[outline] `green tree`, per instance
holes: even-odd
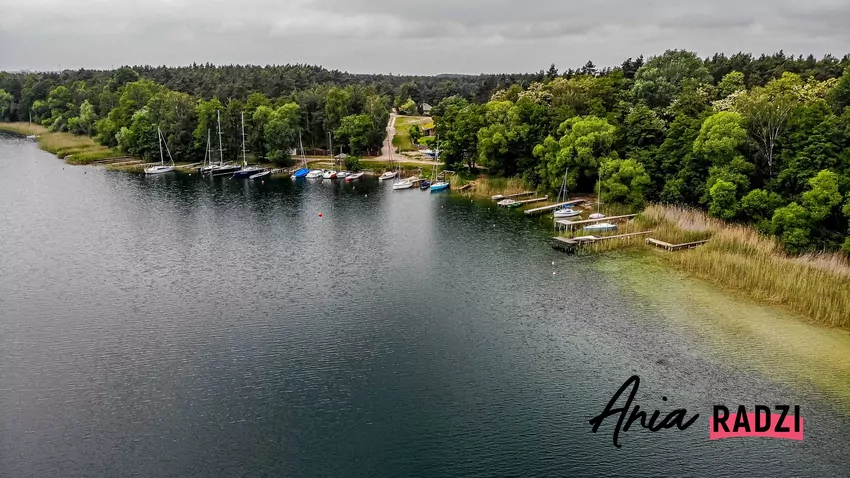
[[[484,126],[483,108],[479,105],[471,103],[464,99],[456,97],[451,97],[442,101],[438,106],[437,110],[440,114],[435,116],[435,124],[437,135],[439,139],[440,157],[448,165],[453,165],[465,162],[470,168],[474,168],[478,153],[478,130]]]
[[[607,120],[593,116],[572,118],[562,123],[558,130],[559,139],[550,136],[534,148],[534,153],[540,160],[540,175],[544,186],[551,190],[558,190],[565,171],[568,167],[567,188],[576,189],[581,181],[586,185],[597,177],[602,160],[618,158],[611,151],[615,133],[615,127],[609,124]]]
[[[264,137],[269,149],[268,158],[279,163],[284,163],[290,160],[291,156],[291,151],[296,148],[300,121],[300,117],[299,106],[295,103],[288,103],[275,109],[269,117],[264,126]]]
[[[417,104],[409,97],[400,107],[400,112],[407,115],[414,115],[418,114]]]
[[[327,91],[325,109],[325,131],[335,131],[341,124],[343,118],[351,114],[351,108],[352,96],[349,90],[334,87]]]
[[[0,121],[8,122],[13,120],[15,107],[13,95],[7,92],[3,89],[0,89]]]
[[[724,219],[728,220],[732,219],[738,215],[740,204],[736,185],[723,179],[717,179],[709,190],[710,199],[709,204],[709,214]]]
[[[840,113],[841,112],[850,105],[850,67],[845,68],[841,77],[831,90],[828,97],[830,103],[835,110]]]
[[[601,198],[604,203],[619,203],[638,208],[644,204],[646,191],[651,186],[651,181],[643,166],[635,160],[629,159],[623,160],[614,159],[602,161],[601,172]]]
[[[841,204],[843,198],[839,188],[839,176],[834,172],[827,170],[821,171],[813,178],[809,182],[811,189],[802,195],[803,205],[807,210],[812,221],[817,222],[823,221],[838,213],[838,209]]]
[[[71,133],[79,135],[92,135],[94,132],[94,127],[95,123],[98,119],[93,105],[86,99],[80,106],[79,110],[80,112],[78,116],[70,118],[68,121],[68,128]]]
[[[410,126],[409,131],[409,136],[413,144],[418,144],[419,139],[422,137],[422,131],[418,125],[415,124]]]
[[[652,108],[660,108],[668,106],[681,90],[686,80],[692,80],[699,84],[711,82],[711,76],[700,58],[694,53],[683,50],[668,50],[662,55],[651,58],[637,71],[632,91],[636,99],[643,102]]]
[[[761,189],[753,189],[744,196],[741,200],[741,213],[747,218],[755,222],[757,228],[764,233],[771,233],[771,226],[770,222],[776,210],[783,205],[784,202],[781,196],[774,192]]]
[[[359,156],[355,155],[348,155],[345,159],[345,166],[348,171],[358,171],[362,169],[361,161]]]
[[[719,98],[726,98],[733,94],[741,92],[745,90],[745,81],[743,73],[738,71],[732,71],[724,76],[717,86],[717,90]]]
[[[335,132],[335,136],[341,144],[347,144],[351,154],[358,155],[363,154],[369,145],[370,141],[370,135],[373,129],[373,124],[368,114],[360,114],[358,115],[350,115],[342,119],[341,125]]]
[[[796,253],[802,253],[812,247],[812,241],[810,236],[811,230],[809,218],[805,209],[794,201],[790,204],[776,210],[772,219],[772,224],[774,233],[779,236],[783,244],[789,252]]]

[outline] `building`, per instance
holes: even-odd
[[[432,106],[426,103],[423,103],[420,107],[422,114],[426,115],[430,115],[431,114]]]

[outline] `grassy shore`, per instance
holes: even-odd
[[[42,126],[28,123],[0,123],[0,131],[21,135],[38,135],[38,141],[40,148],[54,154],[58,157],[64,159],[70,164],[88,164],[95,161],[107,158],[121,156],[120,152],[97,144],[91,137],[61,132],[51,132]]]
[[[813,253],[801,256],[788,255],[774,238],[765,236],[747,226],[729,223],[710,217],[702,211],[670,206],[650,205],[632,221],[621,223],[617,231],[609,234],[622,234],[652,230],[650,237],[673,244],[680,244],[709,239],[708,243],[697,248],[670,253],[659,253],[660,259],[691,275],[714,283],[751,298],[785,307],[823,325],[850,328],[850,260],[841,253]],[[601,251],[643,246],[645,235],[627,239],[606,241],[585,247],[590,251]],[[579,230],[571,235],[587,235]]]
[[[397,147],[402,151],[407,151],[415,149],[410,138],[409,131],[411,126],[415,124],[422,128],[432,123],[432,118],[425,116],[397,116],[394,127],[395,129],[395,134],[393,138],[393,145]]]

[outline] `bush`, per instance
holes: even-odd
[[[350,155],[346,157],[344,164],[347,170],[352,171],[359,171],[361,168],[360,156]]]

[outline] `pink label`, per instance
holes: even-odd
[[[709,417],[709,440],[744,437],[753,437],[774,438],[796,440],[803,440],[803,426],[804,420],[801,416],[796,421],[794,416],[788,413],[779,424],[779,414],[757,417],[756,413],[748,412],[745,419],[738,420],[737,412],[732,411],[725,423],[730,431],[726,431],[719,422],[715,432],[714,417]],[[762,430],[767,425],[767,431],[756,431],[757,423]],[[777,427],[784,431],[776,431]],[[740,426],[735,427],[736,423]],[[745,422],[747,427],[743,426]]]

